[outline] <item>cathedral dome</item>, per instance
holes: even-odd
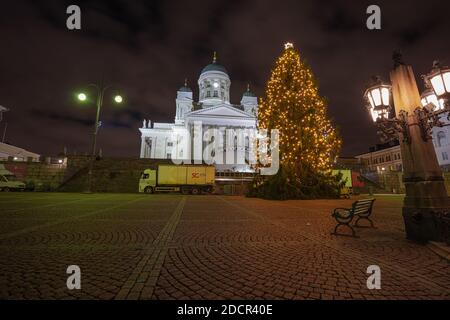
[[[217,63],[212,63],[208,65],[202,70],[202,74],[211,71],[217,71],[222,72],[226,74],[228,74],[228,73],[225,67]]]
[[[228,73],[225,67],[217,63],[217,59],[216,52],[214,52],[214,55],[213,62],[205,67],[205,69],[204,67],[201,73],[203,73],[202,74],[207,72],[214,71],[222,72],[228,75]]]

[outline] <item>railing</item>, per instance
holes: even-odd
[[[216,172],[216,181],[253,181],[253,180],[256,175],[256,173],[252,173],[228,172]]]

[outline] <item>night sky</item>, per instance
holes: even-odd
[[[275,59],[281,54],[284,42],[291,41],[300,52],[302,59],[306,59],[319,81],[320,93],[329,100],[329,115],[340,129],[344,142],[342,155],[347,156],[364,152],[377,141],[375,128],[363,105],[362,94],[372,75],[378,74],[387,80],[393,64],[391,58],[393,50],[401,50],[406,62],[412,64],[421,88],[420,75],[428,72],[435,58],[450,65],[450,33],[449,1],[297,1],[228,0],[216,1],[135,1],[131,0],[97,1],[30,1],[17,0],[0,3],[0,104],[10,109],[0,126],[0,138],[7,121],[8,127],[5,141],[41,154],[56,155],[66,146],[69,152],[88,152],[95,110],[93,105],[81,105],[74,100],[74,93],[86,87],[88,83],[100,81],[103,73],[107,82],[120,88],[127,102],[119,108],[112,103],[113,90],[105,100],[99,142],[105,156],[138,157],[140,142],[139,128],[144,118],[159,122],[174,122],[176,91],[188,77],[196,99],[198,95],[197,80],[203,67],[211,62],[213,51],[218,51],[218,61],[227,68],[231,78],[232,103],[238,103],[249,81],[254,92],[261,97]],[[382,31],[369,31],[366,27],[366,7],[371,4],[379,4],[382,10]],[[69,31],[66,27],[66,7],[75,3],[82,8],[82,31]]]

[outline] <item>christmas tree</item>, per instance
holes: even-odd
[[[341,142],[336,130],[327,116],[327,105],[325,99],[320,96],[316,82],[310,69],[300,58],[299,52],[295,50],[292,44],[287,43],[282,54],[277,60],[266,88],[266,95],[261,101],[258,114],[259,128],[271,130],[276,129],[280,131],[279,145],[280,153],[280,170],[277,175],[259,183],[251,192],[251,194],[268,198],[302,198],[333,197],[339,194],[340,184],[337,178],[331,175],[331,166],[340,150]]]

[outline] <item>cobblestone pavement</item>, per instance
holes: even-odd
[[[360,239],[330,236],[335,224],[330,214],[334,207],[347,207],[352,200],[331,200],[275,202],[241,197],[162,195],[123,195],[41,194],[0,194],[0,299],[308,299],[450,299],[450,264],[425,247],[406,240],[401,215],[401,199],[397,197],[379,197],[375,203],[374,219],[377,229],[357,229]],[[68,265],[80,265],[82,290],[69,291],[66,286]],[[369,265],[378,265],[381,269],[381,290],[368,290],[366,284],[368,275],[366,271]]]

